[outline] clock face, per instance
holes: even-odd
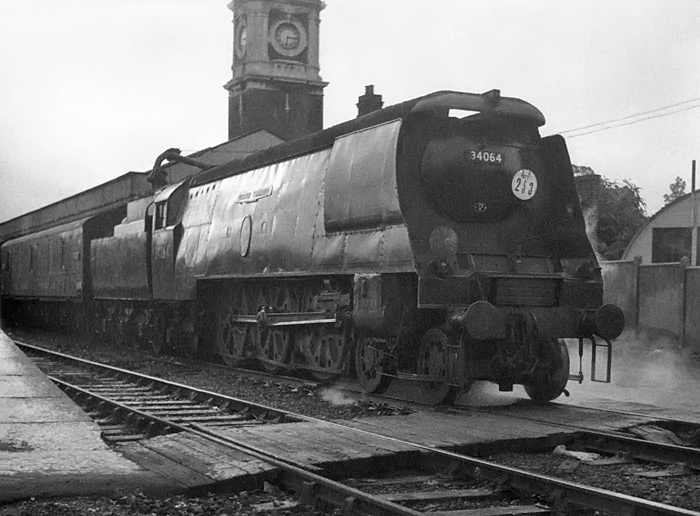
[[[236,51],[238,56],[242,58],[245,54],[247,49],[247,30],[246,26],[244,22],[240,22],[238,26]]]
[[[270,28],[269,36],[269,41],[276,52],[285,58],[295,58],[304,51],[308,43],[307,37],[304,25],[298,20],[292,17],[278,19]]]
[[[244,53],[247,45],[247,31],[246,26],[242,24],[240,29],[239,44],[243,52],[244,50]]]
[[[289,51],[294,50],[301,44],[301,34],[298,28],[291,23],[280,23],[275,30],[275,39],[282,48]]]

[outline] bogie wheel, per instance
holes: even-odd
[[[383,374],[385,370],[383,363],[383,357],[384,353],[374,347],[369,339],[365,337],[360,337],[357,341],[355,351],[355,369],[358,380],[363,390],[369,393],[380,394],[386,391],[391,382],[392,378]]]
[[[539,358],[542,365],[539,372],[533,381],[524,385],[526,393],[536,404],[544,404],[556,398],[564,392],[569,377],[570,359],[566,344],[563,340],[551,339],[544,339],[540,344],[540,349]]]
[[[427,404],[453,404],[459,392],[458,388],[447,383],[447,351],[448,337],[441,328],[431,328],[425,332],[421,340],[417,366],[418,374],[443,378],[439,380],[423,382],[421,397]]]

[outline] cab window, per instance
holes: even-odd
[[[161,229],[166,227],[167,223],[167,201],[163,201],[156,204],[155,215],[155,223],[154,225],[155,229]]]

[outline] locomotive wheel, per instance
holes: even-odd
[[[225,364],[231,367],[239,366],[245,355],[245,346],[247,339],[248,328],[241,324],[237,324],[230,319],[233,314],[232,306],[223,307],[217,315],[215,339],[217,349]]]
[[[290,312],[294,311],[294,302],[292,298],[292,295],[289,289],[286,285],[275,285],[271,287],[269,294],[269,301],[268,306],[271,306],[275,311],[284,312]]]
[[[291,332],[274,328],[258,331],[259,338],[255,338],[255,345],[260,364],[268,373],[276,374],[282,367],[266,361],[265,359],[283,363],[287,363],[291,345]],[[264,284],[258,287],[257,297],[259,306],[277,312],[294,312],[294,304],[291,293],[287,285],[283,284],[264,285]]]
[[[214,338],[216,351],[221,357],[223,362],[230,367],[238,366],[254,352],[258,334],[257,327],[233,321],[233,316],[239,314],[254,314],[256,310],[252,308],[257,300],[258,291],[248,293],[245,286],[241,285],[222,297],[221,303],[217,308],[215,314],[215,325]]]
[[[315,381],[326,383],[331,381],[341,375],[344,362],[347,342],[342,332],[338,330],[331,330],[323,328],[317,328],[304,333],[302,337],[301,349],[308,365],[313,368],[307,371]]]
[[[283,363],[287,363],[287,359],[291,348],[291,332],[272,328],[261,332],[259,338],[256,343],[257,352],[261,366],[270,373],[275,374],[282,368],[279,365],[273,364],[263,359],[267,359]]]
[[[449,338],[441,328],[431,328],[425,332],[421,340],[417,368],[418,374],[441,377],[442,381],[432,381],[422,382],[422,400],[429,404],[453,404],[459,392],[458,388],[447,384],[447,356],[446,349]]]
[[[358,380],[363,390],[369,393],[380,394],[386,391],[391,382],[392,378],[384,375],[384,367],[382,363],[383,354],[371,345],[371,341],[364,337],[360,337],[357,341],[355,352],[355,369]]]
[[[539,358],[543,366],[535,379],[531,382],[524,385],[526,393],[536,404],[544,404],[556,398],[564,392],[569,376],[570,360],[567,346],[563,340],[551,339],[547,339],[540,343],[540,353]]]
[[[313,311],[314,307],[313,308],[315,296],[314,288],[310,285],[298,286],[294,291],[294,299],[293,301],[294,311],[301,312]]]

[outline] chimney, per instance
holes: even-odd
[[[365,94],[359,97],[357,105],[358,111],[358,117],[359,117],[377,110],[381,109],[383,105],[382,96],[374,94],[374,85],[367,85],[365,88]]]

